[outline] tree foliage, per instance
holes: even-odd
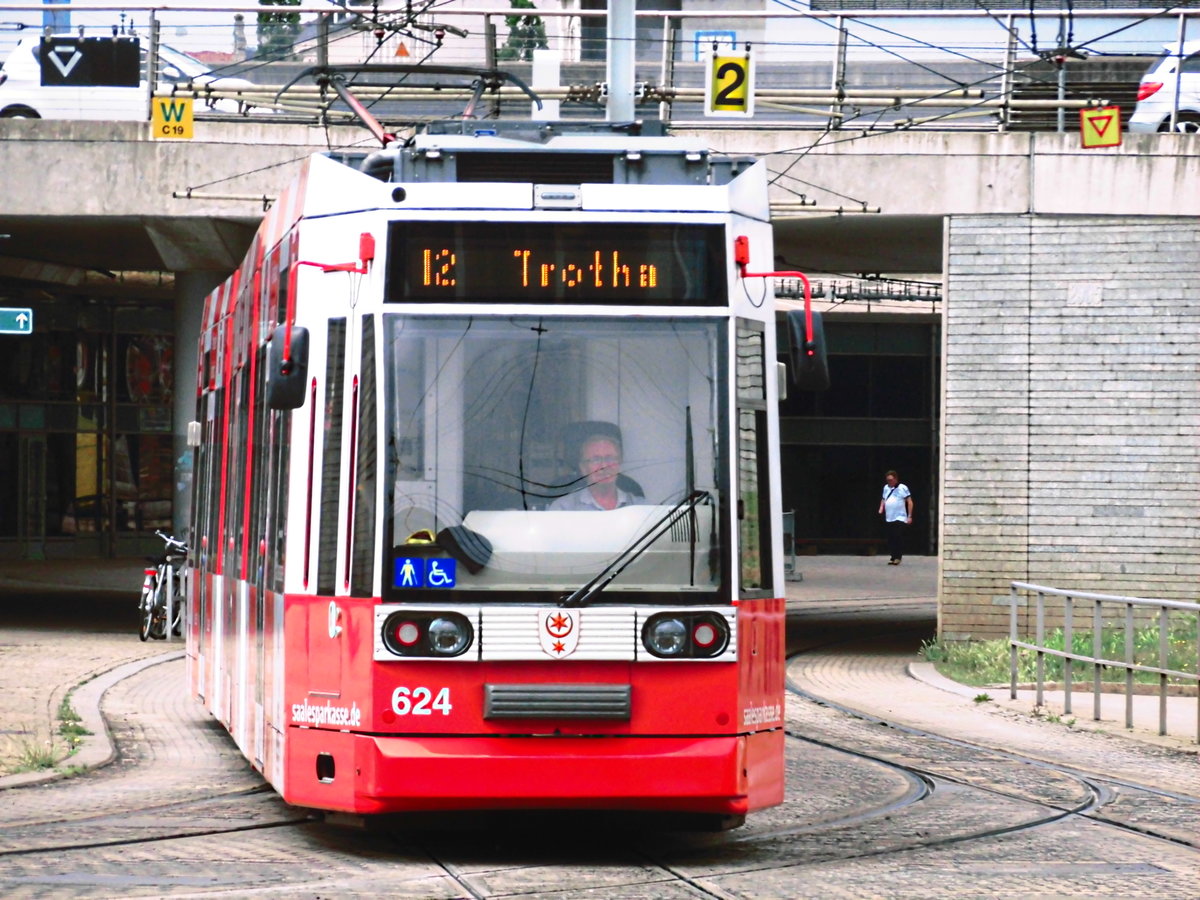
[[[532,59],[532,54],[535,49],[547,49],[548,45],[544,23],[540,16],[526,14],[505,16],[505,23],[510,31],[503,47],[499,48],[497,55],[498,59],[528,61]],[[531,0],[510,0],[510,4],[513,9],[537,9]]]
[[[261,12],[257,14],[258,55],[265,59],[283,59],[292,55],[294,42],[301,29],[301,15],[297,12],[284,12]],[[299,6],[302,0],[259,0],[259,6],[276,7]]]

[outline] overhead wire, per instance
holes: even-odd
[[[770,152],[774,155],[794,153],[798,154],[785,169],[772,175],[770,183],[799,196],[805,196],[781,181],[786,178],[856,203],[865,202],[825,187],[801,180],[790,174],[791,169],[806,156],[820,147],[828,147],[930,125],[978,108],[980,101],[964,101],[963,107],[922,118],[920,123],[899,123],[894,128],[882,129],[876,128],[886,112],[905,110],[920,105],[910,100],[904,100],[877,112],[853,114],[841,120],[839,128],[826,127],[810,144]],[[951,82],[956,87],[931,94],[931,98],[943,97],[960,89],[977,87],[992,82],[999,75],[1022,75],[1036,81],[1051,82],[1029,69],[1043,61],[1039,58],[1018,65],[1007,67],[919,39],[854,18],[850,18],[855,25],[868,27],[892,36],[912,41],[927,48],[941,50],[982,65],[995,67],[997,71],[967,83],[907,58],[901,53],[857,33],[847,32],[859,45],[877,50]],[[1081,49],[1173,12],[1175,8],[1165,8],[1152,15],[1118,27],[1089,39],[1079,45]],[[1007,34],[1017,33],[1017,38],[1023,46],[1036,53],[1036,16],[1030,16],[1032,43],[1022,40],[1015,28],[1011,30],[978,0],[974,2]],[[418,15],[448,4],[449,0],[430,0],[411,17],[405,17],[409,23]],[[1073,42],[1074,34],[1073,5],[1070,5],[1068,39]],[[845,126],[867,119],[874,119],[873,124],[853,130]],[[351,10],[339,4],[333,3],[337,8],[361,17],[363,13],[361,7]],[[1015,85],[1006,92],[997,94],[989,99],[1012,96],[1017,89]],[[235,178],[258,170],[247,172],[210,182],[206,186]],[[793,0],[779,0],[786,8],[798,11],[798,7],[789,4]],[[339,25],[341,36],[353,29],[349,24]],[[833,30],[837,28],[823,19],[815,19]],[[436,47],[415,64],[427,61]],[[370,101],[371,105],[379,102],[383,96]],[[359,141],[344,146],[359,146]],[[332,150],[333,142],[327,141]]]

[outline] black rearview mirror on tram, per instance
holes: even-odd
[[[281,325],[274,330],[269,346],[268,356],[267,403],[270,408],[281,410],[299,408],[304,403],[307,374],[309,338],[308,330],[302,327]]]
[[[812,330],[809,336],[805,312],[800,310],[787,312],[790,365],[793,383],[798,389],[817,391],[829,389],[830,384],[825,339],[821,312],[811,312]]]

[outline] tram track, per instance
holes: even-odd
[[[0,843],[0,858],[50,853],[69,852],[167,842],[178,840],[308,824],[316,820],[313,814],[283,805],[267,786],[257,788],[219,793],[177,802],[144,807],[131,804],[126,809],[113,809],[87,816],[62,817],[34,822],[22,821],[6,823],[5,836]],[[158,832],[144,826],[127,824],[129,819],[162,816],[173,822],[193,816],[202,821],[221,815],[223,810],[213,808],[215,804],[244,801],[259,796],[266,805],[279,807],[282,812],[224,827],[170,827],[166,822]],[[38,840],[44,836],[63,829],[76,833],[91,828],[110,836],[89,840]],[[123,836],[112,833],[135,828],[141,833]]]
[[[621,897],[679,893],[718,899],[778,893],[780,884],[857,866],[919,867],[929,851],[1004,858],[1004,840],[1027,835],[1041,845],[1061,840],[1056,831],[1037,839],[1033,834],[1075,820],[1106,827],[1118,834],[1171,845],[1176,859],[1200,848],[1150,823],[1130,824],[1112,806],[1135,791],[1150,807],[1168,802],[1195,810],[1197,801],[1190,793],[1107,774],[1101,775],[909,726],[821,697],[792,680],[787,701],[787,756],[792,766],[785,805],[754,815],[744,828],[715,835],[588,827],[576,816],[553,818],[529,832],[510,826],[441,838],[410,822],[407,832],[371,834],[332,827],[303,811],[287,807],[264,785],[209,792],[175,802],[144,804],[117,779],[144,778],[158,763],[134,753],[130,769],[115,773],[104,810],[20,822],[0,845],[9,885],[36,883],[46,865],[63,865],[83,881],[113,877],[87,860],[98,855],[146,854],[155,858],[208,860],[224,881],[205,886],[204,894],[243,896],[256,891],[337,893],[340,877],[387,879],[397,867],[421,870],[444,886],[438,895],[484,898],[519,896],[552,877],[576,888]],[[345,876],[294,872],[290,861],[313,842],[333,853],[326,862]],[[161,896],[182,889],[170,868],[140,876]],[[183,767],[151,789],[156,793],[195,783],[196,772]],[[236,875],[263,852],[253,875]],[[236,771],[241,762],[230,754],[221,770]],[[40,790],[71,791],[70,780]],[[821,793],[831,794],[825,808],[811,802]],[[16,829],[22,846],[10,845]],[[193,827],[174,827],[182,817]]]
[[[1161,816],[1164,805],[1190,813],[1177,818],[1200,821],[1200,796],[1060,763],[1030,753],[1008,750],[904,724],[819,696],[803,688],[789,677],[786,688],[793,697],[843,717],[845,721],[860,724],[853,736],[825,737],[791,727],[787,731],[789,739],[820,746],[879,764],[893,766],[915,777],[929,779],[935,791],[944,786],[979,792],[999,800],[1034,804],[1050,812],[1016,825],[975,830],[892,848],[888,852],[937,847],[1037,829],[1075,816],[1119,831],[1200,852],[1200,841],[1185,823],[1177,826],[1169,821],[1132,822],[1127,814],[1109,812],[1119,802],[1135,797],[1134,805],[1153,805]],[[953,772],[954,760],[964,752],[994,774],[992,783],[987,783],[988,776],[967,778]],[[1084,795],[1079,802],[1065,804],[1051,795],[1061,792],[1061,779],[1072,780]],[[1031,789],[1025,778],[1014,787],[1008,773],[1041,773],[1049,797],[1036,797],[1040,787],[1036,782]],[[901,746],[880,750],[880,735],[902,739]],[[820,644],[821,651],[865,640],[858,634],[853,641],[831,641]],[[925,753],[925,761],[919,766],[896,757]],[[818,649],[814,646],[789,657],[789,664],[798,657]]]
[[[175,810],[227,799],[274,793],[266,783],[252,787],[214,792],[182,800],[83,813],[78,815],[50,817],[37,819],[8,819],[4,824],[6,829],[23,828],[33,828],[54,825],[71,825],[93,823],[135,812],[142,814]]]

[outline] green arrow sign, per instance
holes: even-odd
[[[30,308],[0,308],[0,334],[31,334],[33,329],[33,314]]]

